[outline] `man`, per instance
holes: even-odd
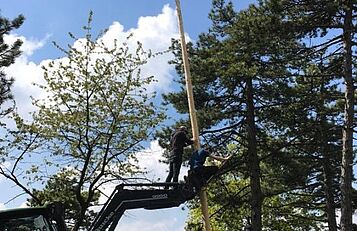
[[[184,147],[185,147],[194,143],[194,141],[193,140],[188,138],[187,135],[187,128],[184,126],[180,126],[171,136],[170,142],[171,148],[171,149],[168,160],[169,160],[169,173],[166,179],[166,182],[178,182],[178,179],[182,162],[182,158]]]
[[[231,158],[231,156],[225,157],[218,156],[212,154],[213,150],[212,148],[206,145],[201,149],[197,151],[194,152],[191,158],[189,163],[190,165],[190,171],[192,175],[193,173],[193,182],[195,186],[199,188],[203,186],[210,177],[214,175],[218,171],[218,167],[216,166],[204,166],[205,160],[206,162],[207,157],[220,161],[225,161]]]

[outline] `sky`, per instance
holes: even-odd
[[[101,39],[108,43],[114,39],[121,39],[133,32],[133,41],[137,40],[142,42],[144,49],[150,49],[155,52],[166,50],[170,44],[171,38],[178,38],[178,29],[174,0],[74,0],[0,0],[0,15],[11,19],[22,13],[26,19],[22,26],[5,38],[5,41],[10,42],[18,38],[22,39],[24,43],[22,47],[23,55],[17,59],[15,64],[4,70],[8,75],[15,78],[15,83],[13,89],[18,111],[24,118],[29,118],[28,113],[34,109],[31,105],[31,96],[36,98],[43,97],[43,93],[31,83],[43,83],[41,66],[52,60],[61,60],[65,55],[52,44],[53,41],[63,47],[76,45],[76,41],[68,36],[69,31],[79,38],[83,37],[85,33],[82,28],[87,22],[89,12],[93,11],[92,31],[95,36],[108,27],[108,30]],[[118,225],[117,230],[140,231],[144,226],[146,231],[183,231],[188,210],[184,205],[177,208],[147,211],[140,209],[127,212]],[[200,33],[206,32],[210,24],[208,17],[211,6],[211,0],[181,0],[181,5],[187,41],[195,41]],[[174,82],[176,75],[173,67],[167,63],[172,57],[169,53],[148,62],[143,69],[143,74],[154,75],[158,82],[150,87],[160,94],[169,92],[176,88]],[[138,153],[140,161],[139,165],[150,172],[149,177],[164,179],[167,173],[167,165],[160,163],[163,151],[154,139],[145,151]],[[8,202],[11,198],[21,192],[4,179],[0,177],[0,209],[23,206],[27,198],[22,196]],[[253,0],[233,0],[234,5],[237,10],[247,8]],[[181,178],[187,169],[183,168],[181,172]]]

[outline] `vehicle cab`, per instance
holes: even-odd
[[[66,230],[64,219],[64,211],[63,206],[59,203],[54,203],[46,206],[34,208],[20,208],[4,210],[0,211],[0,231],[62,231]]]

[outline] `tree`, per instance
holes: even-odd
[[[18,39],[12,44],[7,44],[4,40],[4,36],[9,34],[12,30],[17,29],[22,25],[25,19],[23,15],[19,15],[19,16],[12,20],[10,20],[4,17],[0,17],[0,106],[4,106],[3,105],[5,101],[13,99],[10,89],[14,81],[13,77],[8,79],[4,72],[4,68],[9,66],[14,63],[16,58],[21,54],[20,48],[22,44],[22,41]],[[1,108],[0,113],[0,117],[4,116],[10,113],[13,107],[10,107],[6,109]]]
[[[41,190],[34,189],[33,192],[34,198],[30,198],[28,201],[29,205],[32,207],[40,206],[50,202],[60,201],[64,206],[66,210],[65,217],[68,228],[73,228],[73,226],[78,219],[79,214],[81,213],[79,204],[77,200],[75,195],[77,184],[78,172],[71,170],[66,170],[68,171],[60,172],[55,175],[46,182],[46,186]],[[90,211],[86,211],[86,215],[83,222],[83,227],[89,228],[92,221],[93,221],[96,214],[93,210],[88,210]],[[89,206],[98,205],[98,202],[100,194],[98,190],[93,197],[91,202]],[[88,197],[88,192],[82,192],[84,198]]]
[[[8,176],[19,185],[21,169],[27,169],[26,181],[30,183],[38,180],[45,182],[52,175],[73,171],[76,177],[76,182],[71,182],[70,187],[75,198],[77,212],[73,226],[73,230],[78,230],[85,225],[85,217],[92,202],[96,200],[98,191],[110,183],[122,182],[130,179],[132,175],[142,171],[137,167],[135,154],[143,147],[142,142],[148,140],[151,134],[157,126],[164,118],[164,112],[152,103],[156,93],[147,92],[146,87],[154,81],[153,76],[141,76],[140,68],[153,55],[143,50],[139,42],[134,50],[128,46],[130,37],[122,43],[116,40],[110,45],[105,45],[100,36],[97,40],[92,38],[91,29],[92,14],[91,13],[86,27],[86,37],[79,39],[70,34],[76,41],[75,45],[70,47],[66,50],[55,44],[67,56],[60,60],[51,61],[44,68],[44,77],[46,84],[38,86],[47,93],[46,99],[36,99],[33,103],[39,109],[32,115],[33,122],[27,122],[16,116],[18,130],[13,132],[15,136],[13,143],[14,151],[9,150],[7,160],[14,164],[11,170],[2,169],[3,175]],[[41,203],[40,196],[47,191],[40,193],[34,190],[26,190],[37,203]],[[30,166],[25,163],[29,157],[34,160]]]
[[[356,11],[356,2],[352,0],[340,1],[327,1],[323,0],[309,1],[283,1],[283,6],[285,6],[287,18],[291,19],[292,26],[301,31],[301,36],[306,38],[327,37],[327,41],[315,44],[313,48],[329,50],[330,57],[337,56],[341,58],[343,66],[340,75],[344,80],[345,89],[344,106],[345,104],[344,115],[344,122],[342,132],[342,140],[343,144],[342,153],[341,176],[340,186],[341,190],[341,230],[352,230],[352,206],[350,202],[352,197],[353,161],[354,157],[353,152],[353,135],[354,113],[354,68],[353,61],[354,57],[352,52],[355,45],[354,37],[355,33],[356,23],[355,15]]]
[[[289,5],[284,5],[283,1],[261,1],[260,4],[238,13],[234,12],[232,4],[214,0],[211,17],[213,25],[208,34],[201,34],[197,43],[189,48],[197,112],[202,135],[208,137],[207,141],[218,146],[221,151],[227,143],[235,145],[243,155],[236,159],[234,169],[240,172],[228,177],[218,190],[210,189],[211,201],[222,206],[220,215],[239,217],[235,220],[243,220],[247,216],[252,217],[252,230],[260,230],[264,227],[273,230],[290,230],[299,228],[303,230],[319,230],[321,225],[328,220],[332,228],[335,215],[337,192],[336,183],[340,172],[333,169],[340,163],[336,153],[341,149],[338,119],[341,113],[336,104],[340,94],[337,89],[336,79],[340,79],[339,57],[330,54],[320,47],[307,47],[303,39],[306,31],[297,29],[300,18],[295,21],[287,17]],[[185,91],[165,95],[166,103],[172,103],[179,112],[187,112]],[[241,192],[245,192],[237,204],[249,202],[251,214],[247,214],[249,209],[243,209],[244,216],[239,209],[246,206],[235,207],[229,194],[237,195]],[[178,74],[182,74],[180,55],[176,44],[172,44],[177,59],[172,62],[176,64]],[[230,223],[227,218],[223,223],[230,224],[225,229],[237,230],[242,228],[241,222]],[[220,195],[222,187],[229,189],[224,200],[216,199],[214,195]],[[189,230],[196,230],[190,222]],[[246,191],[246,180],[251,190]],[[323,53],[324,61],[320,62],[321,53]],[[275,216],[282,220],[271,219]],[[225,187],[232,184],[237,187]],[[330,161],[335,164],[329,166]]]

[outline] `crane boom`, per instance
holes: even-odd
[[[193,187],[186,183],[154,183],[152,184],[122,184],[117,186],[101,210],[89,229],[89,231],[103,231],[109,229],[110,230],[114,230],[120,218],[126,210],[139,208],[152,209],[157,209],[175,207],[191,199],[193,199],[196,193]]]

